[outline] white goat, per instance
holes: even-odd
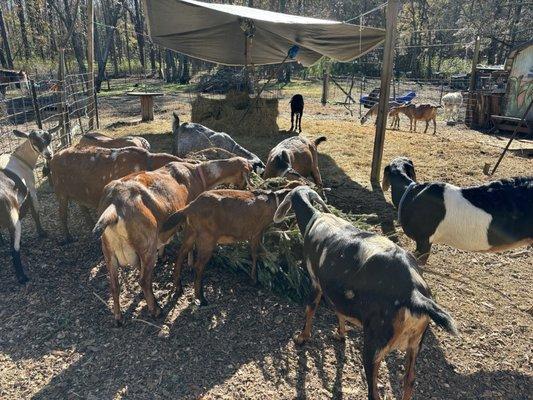
[[[446,94],[442,98],[442,103],[444,107],[444,118],[448,121],[450,117],[453,122],[457,121],[458,116],[460,108],[463,102],[463,95],[459,92],[455,92]]]

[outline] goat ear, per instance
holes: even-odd
[[[286,196],[282,202],[278,207],[274,215],[273,220],[276,224],[280,222],[285,218],[292,206],[292,199],[293,191],[286,195]]]
[[[14,129],[13,132],[15,135],[16,136],[20,138],[26,138],[26,140],[29,136],[29,134],[25,132],[21,131],[17,129]]]
[[[408,175],[412,180],[416,182],[416,175],[414,167],[412,163],[412,162],[406,165],[406,171]]]
[[[315,191],[311,191],[310,194],[310,199],[314,201],[321,205],[321,206],[325,212],[330,213],[332,213],[331,212],[324,201]]]
[[[283,150],[281,154],[281,159],[285,162],[290,165],[290,158],[289,153],[285,150]]]
[[[386,166],[384,170],[383,178],[382,183],[382,187],[383,191],[388,191],[390,187],[390,166]]]

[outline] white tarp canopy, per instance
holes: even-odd
[[[155,43],[195,58],[226,65],[245,65],[245,30],[253,37],[249,43],[250,55],[249,60],[252,65],[261,65],[281,63],[293,45],[300,46],[295,60],[305,65],[311,65],[320,59],[323,55],[342,62],[351,61],[379,45],[385,39],[385,30],[376,28],[366,27],[329,20],[324,20],[291,15],[234,5],[206,3],[193,0],[143,0],[148,21],[149,33]]]

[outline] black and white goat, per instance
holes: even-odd
[[[301,127],[301,123],[304,107],[304,99],[301,94],[297,94],[292,97],[290,101],[291,117],[291,126],[290,131],[297,130],[301,133],[302,129]],[[294,126],[294,118],[296,115],[296,123]]]
[[[35,186],[34,170],[38,158],[41,154],[48,160],[52,159],[53,152],[51,146],[51,136],[48,131],[34,130],[29,133],[14,130],[14,134],[18,137],[27,139],[10,154],[4,154],[0,156],[0,227],[8,230],[10,234],[13,263],[17,280],[21,283],[25,283],[28,279],[24,272],[20,258],[21,220],[29,206],[36,225],[38,236],[43,237],[47,235],[41,225],[39,215],[39,206]]]
[[[398,211],[398,220],[407,236],[416,241],[416,252],[422,264],[427,262],[432,243],[446,244],[459,249],[470,251],[497,252],[533,243],[533,176],[504,179],[477,186],[462,188],[446,183],[437,182],[417,183],[413,162],[409,158],[401,157],[393,160],[384,170],[383,189],[387,190],[391,186],[392,200]]]
[[[313,284],[313,289],[307,306],[304,328],[294,339],[296,344],[301,344],[310,338],[312,319],[323,295],[334,308],[339,322],[337,338],[343,339],[345,335],[345,320],[362,326],[364,339],[363,360],[368,386],[368,399],[380,399],[377,386],[377,377],[381,361],[391,350],[398,349],[407,351],[407,366],[405,375],[403,400],[411,399],[415,377],[415,361],[430,319],[449,332],[456,334],[456,327],[450,315],[432,300],[429,288],[417,270],[416,260],[411,254],[384,237],[357,229],[350,223],[330,213],[322,213],[313,206],[313,201],[328,209],[318,194],[308,187],[296,187],[281,203],[274,216],[275,223],[281,221],[292,207],[296,215],[296,219],[304,240],[303,250],[305,263]]]

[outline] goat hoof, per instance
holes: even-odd
[[[71,236],[69,236],[64,239],[64,240],[58,242],[59,246],[62,246],[77,242],[78,240],[78,239]]]
[[[115,316],[114,322],[114,326],[117,328],[122,327],[124,323],[123,320],[122,316]]]
[[[305,343],[309,338],[302,333],[298,333],[293,336],[293,340],[295,344],[299,346]]]
[[[345,335],[342,335],[338,333],[334,333],[332,336],[333,339],[340,342],[344,342],[346,338]]]
[[[161,307],[157,305],[153,311],[151,313],[153,318],[158,318],[162,316],[163,314]]]
[[[194,301],[195,304],[200,307],[207,306],[208,304],[208,303],[205,298],[200,299],[196,298]]]
[[[181,297],[183,293],[183,289],[181,283],[179,284],[174,284],[174,297],[177,298]]]
[[[17,278],[18,283],[22,285],[27,283],[29,280],[29,278],[24,274],[20,274],[22,275],[18,275]]]

